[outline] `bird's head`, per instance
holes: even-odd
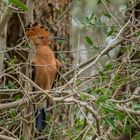
[[[26,34],[29,40],[33,45],[36,49],[37,48],[41,46],[42,46],[46,45],[44,46],[50,45],[52,40],[51,37],[51,33],[47,31],[44,27],[37,23],[33,23],[35,24],[28,24],[27,28],[26,29]]]

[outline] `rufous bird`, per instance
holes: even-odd
[[[33,81],[41,88],[44,90],[51,90],[54,80],[60,68],[61,64],[57,58],[56,60],[54,53],[49,46],[50,45],[51,47],[51,41],[52,37],[50,32],[47,31],[44,27],[37,23],[33,23],[35,24],[30,24],[28,25],[26,30],[26,34],[33,47],[35,48],[35,55],[33,59],[32,63],[34,67],[33,75],[34,75]],[[37,105],[36,114],[36,122],[35,126],[38,131],[42,131],[44,129],[45,125],[45,121],[46,111],[45,112],[46,106],[46,100],[43,101]]]

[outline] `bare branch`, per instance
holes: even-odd
[[[16,139],[8,136],[2,135],[0,135],[0,139],[3,140],[18,140],[20,139]]]
[[[8,103],[0,104],[0,110],[10,109],[11,108],[15,108],[19,106],[19,107],[28,103],[29,99],[28,98],[25,98],[21,99],[17,101]]]
[[[128,113],[132,115],[140,115],[140,111],[135,111],[128,108],[124,106],[123,107],[119,105],[117,105],[117,109],[120,111],[125,113],[128,114]]]
[[[28,9],[26,18],[26,22],[29,23],[29,22],[33,23],[34,21],[34,19],[33,14],[34,16],[33,11],[34,5],[33,0],[27,0],[27,5]]]

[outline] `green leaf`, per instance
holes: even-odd
[[[110,118],[105,118],[105,122],[111,126],[113,130],[117,130],[114,124],[113,120],[109,119]]]
[[[107,18],[111,19],[111,15],[109,13],[105,13],[104,16],[109,17]]]
[[[5,124],[6,126],[6,120],[4,119],[0,119],[0,125],[4,126]]]
[[[106,64],[105,66],[105,70],[111,70],[113,66],[112,64]]]
[[[104,94],[105,94],[108,89],[106,88],[99,88],[95,90],[96,94],[101,94],[99,93]]]
[[[115,110],[117,109],[112,106],[102,106],[102,108],[103,110],[108,112],[111,113],[115,114],[120,120],[123,120],[124,119],[126,115],[123,113],[117,110]]]
[[[78,95],[80,95],[80,99],[83,100],[87,99],[87,96],[81,93]]]
[[[101,102],[105,102],[108,98],[108,96],[102,95],[101,97],[100,95],[97,101],[98,103]]]
[[[114,32],[115,31],[111,30],[108,32],[108,36],[111,36]]]
[[[107,77],[103,72],[99,72],[100,80],[102,84],[107,78]]]
[[[46,117],[46,123],[50,121],[52,117],[51,116],[49,113]]]
[[[140,133],[138,133],[131,139],[134,140],[140,140]]]
[[[136,33],[134,34],[136,37],[140,36],[140,31],[136,31],[138,32],[134,32]]]
[[[103,109],[107,111],[112,113],[117,114],[119,112],[112,106],[102,106]]]
[[[14,101],[18,101],[17,100],[21,99],[21,95],[19,94],[18,94],[14,96]]]
[[[107,4],[108,3],[112,2],[110,0],[106,0]]]
[[[121,121],[126,118],[126,114],[122,112],[119,112],[118,110],[117,115],[118,117],[120,121]]]
[[[121,79],[121,75],[117,74],[116,73],[114,80],[115,81],[117,81]]]
[[[20,140],[25,140],[23,135],[22,137],[21,135]]]
[[[97,4],[101,4],[102,2],[102,0],[98,0]]]
[[[18,7],[16,8],[19,8],[23,10],[23,11],[27,11],[28,10],[27,6],[18,0],[9,0],[9,2],[16,6]]]
[[[62,62],[65,62],[66,60],[64,54],[65,53],[59,52],[59,57]]]
[[[79,130],[83,127],[84,123],[84,119],[80,118],[78,118],[74,121],[76,122],[74,123]]]
[[[8,83],[8,88],[10,89],[14,89],[15,87],[15,86],[13,82],[9,80]]]
[[[128,134],[130,134],[132,130],[132,126],[130,125],[125,125],[125,128],[123,129],[123,133]]]
[[[9,114],[12,115],[10,116],[14,118],[17,114],[17,113],[16,109],[10,109]]]
[[[8,5],[9,4],[9,0],[4,0],[5,4]]]
[[[85,17],[87,22],[91,21],[90,20],[88,16]]]
[[[134,104],[134,109],[136,110],[140,110],[140,104],[136,103],[138,104]]]
[[[113,34],[117,32],[116,31],[115,27],[112,26],[109,30],[107,34],[109,36],[115,35]]]
[[[94,12],[93,12],[90,17],[89,20],[92,20],[94,16]]]
[[[92,39],[88,36],[86,36],[86,41],[88,44],[93,46],[94,45]]]

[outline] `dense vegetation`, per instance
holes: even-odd
[[[49,94],[51,97],[51,107],[46,108],[47,115],[46,120],[46,129],[42,132],[37,132],[34,128],[34,106],[39,102],[38,97],[48,92],[41,89],[36,92],[32,92],[32,87],[38,87],[30,78],[31,70],[31,60],[32,48],[25,35],[25,24],[30,21],[34,17],[31,10],[33,3],[17,0],[0,0],[0,6],[1,10],[0,17],[1,17],[0,24],[0,85],[0,139],[9,140],[15,140],[19,139],[24,140],[32,139],[65,140],[93,140],[97,138],[107,140],[109,139],[114,140],[140,140],[140,86],[139,79],[140,58],[139,60],[140,53],[139,49],[140,43],[140,1],[138,0],[114,1],[116,0],[80,0],[66,1],[68,2],[65,8],[60,8],[57,12],[59,13],[55,23],[51,24],[53,26],[60,20],[62,20],[69,13],[69,27],[71,26],[72,34],[69,32],[67,33],[70,38],[53,43],[53,49],[56,45],[59,50],[55,49],[54,50],[62,64],[61,70],[59,73],[60,78],[56,82],[55,87],[51,90]],[[12,14],[17,14],[18,20],[22,29],[22,34],[17,39],[16,45],[11,44],[12,36],[10,36],[10,30],[12,30],[9,21]],[[66,42],[71,42],[69,49],[65,49]],[[54,33],[64,29],[63,28],[51,30]],[[45,20],[42,24],[47,27],[50,27]],[[13,36],[17,36],[16,31]],[[71,25],[71,20],[73,24]]]

